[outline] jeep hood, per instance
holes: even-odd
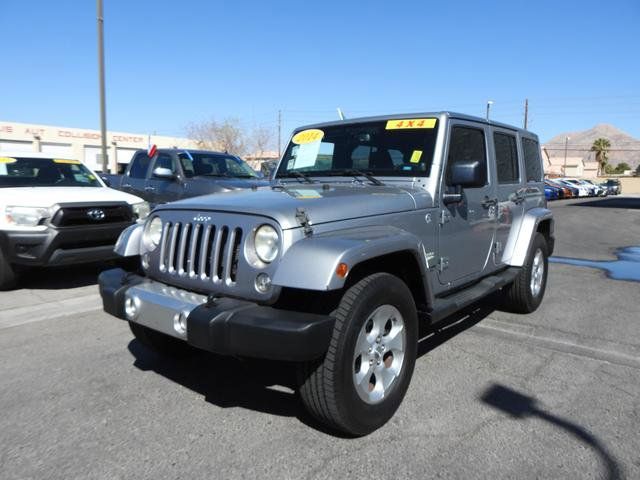
[[[170,210],[191,210],[195,213],[218,211],[266,216],[277,221],[283,229],[299,227],[295,216],[297,208],[303,208],[314,225],[347,219],[395,213],[430,207],[433,203],[429,194],[422,189],[414,189],[406,187],[384,186],[372,186],[360,184],[289,184],[278,187],[264,187],[253,190],[242,190],[191,198],[159,206],[155,211]]]

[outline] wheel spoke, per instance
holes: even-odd
[[[398,372],[396,370],[393,366],[389,368],[384,367],[384,363],[381,369],[375,371],[376,376],[378,380],[382,385],[383,393],[387,391],[396,377]]]
[[[373,372],[374,370],[374,366],[369,364],[368,360],[363,360],[361,366],[360,371],[354,374],[354,379],[357,386],[362,389],[363,388],[365,392],[369,393],[368,386],[368,380]]]
[[[355,359],[359,355],[363,355],[363,362],[365,359],[367,357],[372,344],[369,340],[369,335],[363,329],[360,334],[356,343],[355,352]]]
[[[387,351],[399,350],[404,351],[404,337],[403,333],[404,327],[403,325],[394,325],[394,326],[387,336],[384,337],[384,343]]]

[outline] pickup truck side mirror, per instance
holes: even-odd
[[[153,170],[152,175],[155,177],[163,179],[172,180],[176,178],[175,174],[171,169],[162,167],[158,167]]]
[[[480,161],[467,161],[455,162],[452,167],[448,183],[456,188],[456,193],[445,193],[443,196],[443,201],[445,204],[456,203],[462,201],[462,194],[461,190],[464,188],[471,188],[484,186],[486,182],[485,172],[482,170]]]

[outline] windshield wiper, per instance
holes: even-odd
[[[357,178],[359,176],[367,178],[373,185],[381,186],[385,184],[373,176],[371,172],[364,172],[360,170],[356,169],[345,169],[343,170],[339,170],[331,173],[334,175],[348,175],[353,176]]]
[[[281,178],[290,178],[294,177],[303,180],[307,183],[314,183],[314,181],[309,175],[302,172],[296,171],[290,171],[283,175],[280,175]]]

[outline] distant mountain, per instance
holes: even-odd
[[[581,156],[587,161],[595,161],[595,153],[590,151],[591,146],[596,138],[605,138],[609,140],[611,144],[608,163],[614,166],[622,162],[627,162],[634,170],[640,163],[640,140],[635,138],[612,125],[608,124],[599,124],[588,130],[573,132],[562,133],[554,137],[544,144],[544,146],[551,157],[559,157],[564,156],[565,142],[566,136],[570,137],[567,146],[567,155],[571,157]]]

